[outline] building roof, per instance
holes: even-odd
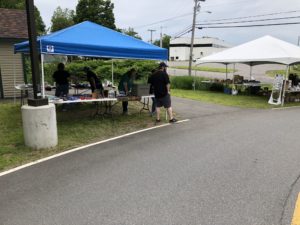
[[[26,10],[8,9],[0,8],[0,38],[6,38],[23,39],[27,39],[28,37],[27,22]]]
[[[225,41],[215,37],[206,37],[196,38],[195,36],[194,41],[194,45],[201,44],[214,44],[225,47],[226,48],[232,47],[230,44],[225,42]],[[191,43],[191,38],[189,37],[179,37],[181,38],[171,39],[170,44],[170,45],[183,44],[190,45]]]

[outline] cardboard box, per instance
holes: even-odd
[[[132,90],[131,93],[133,96],[147,96],[149,95],[150,85],[151,84],[133,84]]]

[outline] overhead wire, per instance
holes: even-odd
[[[229,22],[211,23],[206,23],[202,24],[198,22],[197,21],[196,26],[206,26],[210,25],[227,24],[251,23],[256,22],[270,21],[279,20],[288,20],[300,18],[300,16],[292,16],[288,17],[281,17],[269,18],[254,20],[234,21]],[[227,18],[223,19],[211,20],[206,20],[201,22],[227,21],[239,19],[254,18],[267,16],[284,14],[289,13],[293,13],[300,12],[300,10],[294,10],[292,11],[286,11],[273,13],[256,15],[243,17]],[[272,26],[289,25],[298,24],[298,22],[294,23],[289,22],[291,23],[268,24],[260,24],[248,25],[228,26],[223,26],[203,27],[204,28],[222,28],[247,27],[251,27],[256,26],[254,27],[263,26]],[[177,38],[182,36],[190,32],[192,28],[192,24],[185,29],[180,32],[179,32],[172,36],[174,36],[174,38]]]
[[[164,22],[170,21],[173,20],[184,17],[194,14],[192,13],[185,13],[187,14],[183,14],[175,17],[171,17],[166,19],[151,23],[143,25],[132,27],[135,29],[141,28],[145,27],[150,26]]]
[[[238,28],[253,27],[257,27],[270,26],[274,26],[291,25],[295,25],[300,24],[300,20],[299,22],[290,22],[284,23],[268,24],[257,24],[245,25],[241,25],[225,26],[197,26],[198,29],[202,29],[217,28]]]
[[[300,18],[300,16],[291,16],[293,17],[288,17],[272,18],[261,19],[253,20],[244,20],[240,21],[226,22],[210,23],[206,23],[200,24],[202,23],[196,23],[196,25],[212,25],[229,24],[243,23],[260,22],[265,21],[280,20],[293,19]]]
[[[211,22],[224,21],[231,20],[244,19],[260,17],[270,16],[283,14],[292,13],[300,12],[300,10],[294,10],[292,11],[285,11],[273,13],[265,14],[261,14],[249,16],[240,17],[228,18],[219,19],[211,20],[204,20],[200,22]]]

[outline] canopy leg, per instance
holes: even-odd
[[[114,67],[113,58],[112,60],[112,87],[114,83]]]
[[[286,68],[286,73],[285,78],[283,84],[283,88],[282,101],[281,106],[284,106],[284,104],[286,93],[286,89],[288,88],[286,88],[288,77],[289,72],[290,68],[290,67],[288,64]]]

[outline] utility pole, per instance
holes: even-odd
[[[32,78],[34,95],[34,99],[28,99],[28,105],[33,106],[37,106],[48,105],[48,99],[42,99],[41,92],[40,76],[39,72],[39,68],[38,64],[39,60],[37,48],[37,38],[35,25],[34,12],[34,4],[33,0],[26,0],[27,23],[28,29],[29,41],[30,53],[32,72]]]
[[[162,29],[165,27],[161,26],[160,29],[160,46],[162,49],[162,44],[163,34]]]
[[[298,36],[298,47],[300,44],[300,36]]]
[[[194,41],[195,31],[195,27],[197,11],[199,12],[200,10],[200,1],[204,2],[206,0],[194,0],[195,4],[194,7],[193,22],[192,27],[191,44],[190,49],[189,64],[188,73],[190,77],[191,75],[192,66],[193,56],[193,51]]]
[[[153,32],[157,31],[153,29],[149,29],[147,30],[151,33],[151,37],[150,42],[152,45],[153,37]]]

